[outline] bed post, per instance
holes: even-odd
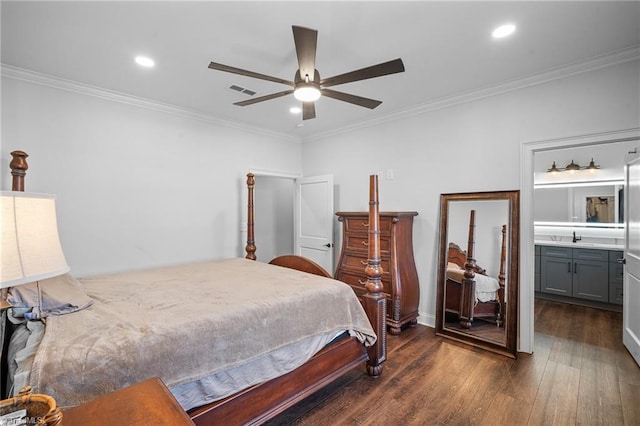
[[[475,299],[475,271],[476,265],[474,256],[475,214],[475,210],[470,210],[469,230],[467,254],[467,258],[464,266],[465,270],[461,290],[460,312],[459,319],[462,328],[468,329],[472,326]]]
[[[247,243],[245,248],[246,254],[245,259],[256,260],[256,254],[255,256],[256,249],[254,237],[254,196],[255,178],[253,173],[248,173],[246,182],[248,191],[248,205],[247,228]]]
[[[501,246],[500,269],[498,279],[499,285],[500,287],[498,291],[499,309],[496,320],[496,325],[501,326],[504,321],[503,312],[507,312],[504,305],[505,280],[506,274],[505,270],[506,256],[506,243],[507,225],[502,225],[501,236]]]
[[[9,166],[10,166],[12,178],[12,191],[24,192],[25,186],[24,180],[28,166],[26,159],[29,155],[22,151],[18,150],[11,152],[12,159]],[[0,326],[5,330],[6,310],[4,304],[7,299],[8,288],[4,288],[0,290],[0,299],[3,305],[2,316],[0,320]],[[0,342],[0,344],[4,350],[4,342]],[[4,387],[2,387],[2,394],[4,394]]]
[[[12,191],[24,191],[24,180],[28,166],[26,159],[28,156],[28,154],[22,151],[17,150],[12,152],[11,151],[12,159],[10,165],[12,177]]]
[[[376,343],[368,349],[369,358],[366,368],[369,375],[376,377],[382,373],[383,363],[386,359],[386,298],[382,292],[383,288],[381,278],[383,271],[381,266],[380,245],[379,205],[378,196],[378,175],[370,175],[370,184],[369,218],[368,241],[368,258],[365,270],[367,277],[366,286],[367,292],[363,297],[363,304],[377,337]]]

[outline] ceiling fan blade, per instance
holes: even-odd
[[[246,106],[265,101],[285,96],[289,94],[293,93],[293,89],[280,92],[272,94],[250,99],[243,101],[234,103],[233,105],[242,106]]]
[[[396,73],[404,72],[405,70],[402,60],[398,58],[398,59],[375,65],[321,80],[319,84],[323,87],[328,87],[341,84],[363,80]]]
[[[298,60],[300,75],[301,79],[304,81],[307,74],[309,77],[309,81],[313,82],[315,73],[315,65],[317,45],[317,38],[318,32],[315,30],[298,26],[292,26],[295,46]]]
[[[238,68],[217,63],[211,61],[208,68],[215,70],[246,76],[288,85],[293,87],[294,83],[291,81],[258,73]]]
[[[303,120],[305,120],[312,119],[316,117],[315,109],[315,105],[314,102],[303,102]]]
[[[343,101],[371,109],[373,109],[380,105],[383,102],[376,100],[362,97],[328,89],[322,89],[321,91],[322,95],[331,98]]]

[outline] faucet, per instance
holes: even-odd
[[[576,234],[574,230],[573,232],[573,237],[572,242],[575,243],[582,240],[582,238],[580,237],[576,237]]]

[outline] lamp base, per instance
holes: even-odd
[[[3,287],[0,291],[0,311],[2,311],[6,309],[10,308],[13,306],[7,301],[8,289]]]
[[[62,413],[56,405],[55,400],[50,396],[42,394],[32,394],[29,385],[21,390],[19,394],[15,397],[0,401],[0,416],[7,416],[11,417],[11,413],[22,410],[26,410],[26,417],[31,418],[38,419],[37,425],[50,426],[58,426],[62,424]]]

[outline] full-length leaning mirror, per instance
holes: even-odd
[[[464,342],[515,358],[517,349],[519,213],[519,191],[500,191],[492,192],[441,194],[441,215],[436,327],[437,334]]]

